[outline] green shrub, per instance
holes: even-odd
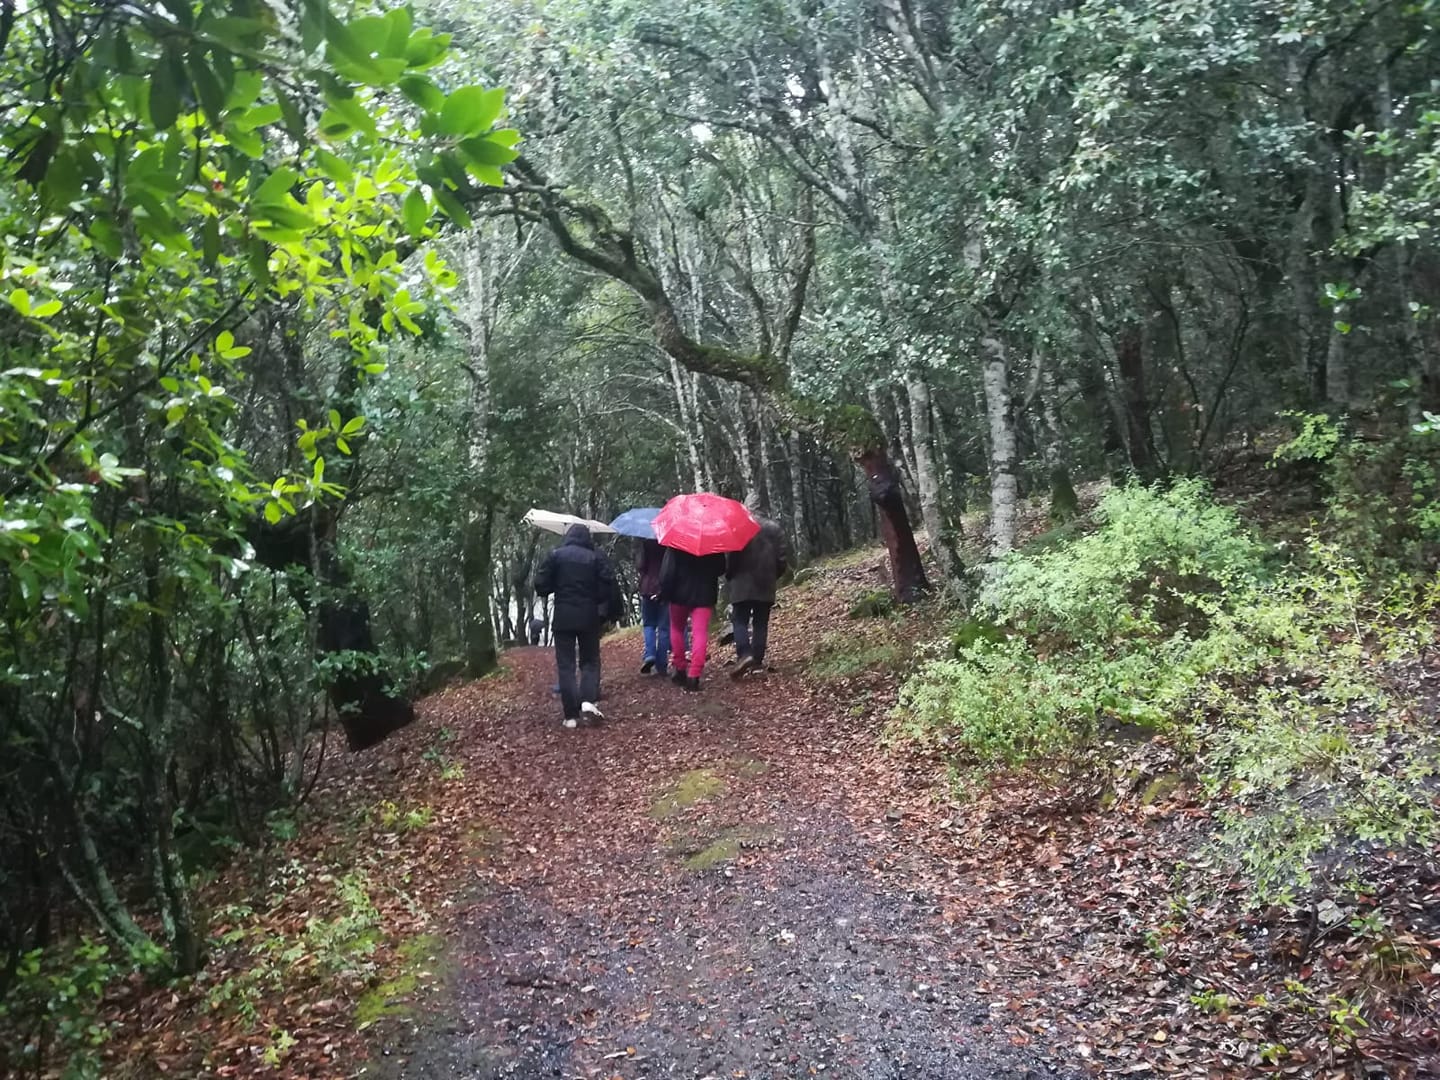
[[[940,745],[982,768],[1006,767],[1084,749],[1109,727],[1132,724],[1183,729],[1212,793],[1228,798],[1220,842],[1245,869],[1258,894],[1276,898],[1305,883],[1313,856],[1357,838],[1424,845],[1438,836],[1427,783],[1437,768],[1429,734],[1394,720],[1377,672],[1387,661],[1417,655],[1426,640],[1439,588],[1434,580],[1422,595],[1408,578],[1378,584],[1347,551],[1312,537],[1290,565],[1272,574],[1263,548],[1231,511],[1209,504],[1202,486],[1188,481],[1166,491],[1134,487],[1111,493],[1100,506],[1098,529],[1055,548],[1011,557],[985,585],[981,609],[950,642],[950,655],[929,661],[903,686],[893,728],[904,737]]]
[[[1095,512],[1098,529],[1038,551],[1013,555],[1001,564],[982,589],[977,611],[952,639],[952,657],[929,662],[902,690],[899,712],[901,729],[912,738],[944,737],[985,765],[1016,765],[1034,756],[1086,744],[1108,723],[1164,725],[1184,703],[1200,678],[1227,665],[1248,668],[1267,651],[1247,646],[1222,598],[1239,590],[1252,591],[1263,576],[1265,551],[1230,511],[1211,502],[1202,483],[1187,479],[1167,489],[1134,486],[1110,491]]]
[[[1202,480],[1181,480],[1168,490],[1131,486],[1111,490],[1094,511],[1100,529],[1034,555],[1016,554],[1002,564],[982,589],[979,603],[1000,621],[1033,635],[1055,634],[1083,644],[1112,641],[1124,636],[1165,634],[1180,629],[1197,613],[1196,598],[1250,583],[1262,575],[1265,549],[1246,532],[1234,512],[1211,501]]]
[[[68,949],[32,950],[19,957],[13,985],[0,1008],[0,1026],[20,1039],[11,1057],[0,1047],[0,1066],[14,1070],[14,1074],[55,1075],[67,1080],[88,1080],[104,1075],[99,1052],[110,1037],[111,1027],[97,1017],[106,986],[126,969],[111,961],[109,947],[86,938]]]
[[[1299,463],[1318,468],[1325,506],[1324,527],[1327,538],[1343,547],[1369,574],[1382,576],[1433,569],[1440,549],[1440,430],[1429,420],[1396,434],[1370,436],[1347,432],[1344,420],[1315,414],[1287,413],[1295,428],[1294,437],[1275,450],[1272,463],[1276,468]]]

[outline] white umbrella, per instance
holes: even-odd
[[[613,534],[617,531],[606,523],[566,514],[547,511],[532,507],[522,519],[525,523],[544,530],[563,535],[570,527],[577,524],[586,526],[592,534]]]

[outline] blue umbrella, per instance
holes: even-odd
[[[637,508],[622,513],[610,523],[610,527],[621,535],[644,539],[655,539],[656,535],[652,525],[653,520],[660,513],[660,508]]]

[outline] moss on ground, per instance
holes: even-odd
[[[410,1015],[414,1006],[412,998],[420,988],[422,979],[444,976],[446,965],[443,940],[439,935],[423,934],[406,939],[398,947],[393,976],[365,993],[356,1003],[354,1017],[357,1030],[364,1030],[383,1019]]]
[[[701,872],[714,868],[732,860],[745,848],[765,844],[774,834],[774,830],[764,826],[742,825],[722,831],[700,847],[683,848],[676,852],[681,858],[681,865],[686,871]]]
[[[700,801],[723,793],[726,787],[726,781],[716,770],[709,768],[699,768],[683,774],[654,801],[650,813],[652,817],[663,820],[673,817],[685,809]]]

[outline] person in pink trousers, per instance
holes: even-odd
[[[674,670],[673,680],[689,693],[699,691],[708,651],[708,630],[719,596],[719,580],[727,568],[724,555],[695,556],[677,549],[666,548],[660,571],[660,599],[670,605],[671,664]],[[686,638],[687,622],[692,644],[687,661]]]

